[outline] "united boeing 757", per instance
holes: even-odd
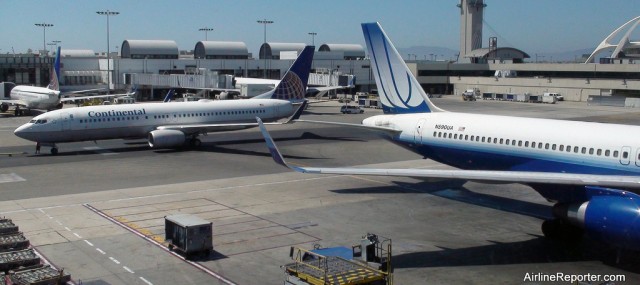
[[[619,249],[640,250],[640,126],[625,125],[448,112],[433,105],[381,27],[378,23],[366,23],[362,26],[384,114],[367,118],[360,124],[321,122],[368,129],[385,133],[389,139],[429,159],[458,168],[454,170],[335,168],[295,167],[287,164],[264,127],[261,128],[273,157],[277,163],[303,173],[443,178],[495,183],[521,183],[529,186],[548,200],[555,202],[552,213],[555,218],[542,223],[542,232],[548,237],[576,240],[585,234]]]
[[[42,87],[19,85],[14,87],[10,92],[9,98],[0,98],[0,111],[5,112],[8,110],[10,105],[15,106],[14,112],[15,116],[28,115],[31,109],[44,110],[48,111],[62,108],[64,102],[86,99],[103,98],[133,95],[135,92],[123,94],[98,95],[92,96],[86,96],[78,97],[78,96],[63,98],[59,86],[59,81],[58,77],[60,73],[60,47],[58,47],[53,69],[51,75],[51,83],[46,87]],[[74,93],[78,93],[90,91],[96,91],[94,90],[75,91]]]
[[[303,101],[314,51],[312,46],[307,46],[287,72],[275,89],[266,93],[269,99],[257,99],[222,101],[186,102],[151,103],[93,106],[61,109],[46,113],[35,117],[29,122],[17,128],[14,132],[17,136],[37,143],[43,146],[50,146],[52,155],[58,153],[57,143],[127,138],[148,138],[148,143],[151,148],[167,148],[180,147],[186,143],[196,146],[200,144],[199,135],[211,132],[238,130],[258,126],[254,118],[258,117],[277,125],[279,120],[298,118],[307,103]]]

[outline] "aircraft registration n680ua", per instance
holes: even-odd
[[[300,116],[306,104],[304,97],[314,52],[314,46],[307,46],[285,74],[275,89],[264,94],[267,99],[189,102],[150,103],[94,106],[61,109],[42,114],[34,118],[14,131],[16,136],[38,143],[43,146],[50,146],[52,155],[58,153],[57,143],[127,138],[148,138],[148,145],[153,148],[169,148],[182,146],[186,143],[196,146],[200,144],[199,135],[211,132],[238,130],[257,126],[254,117],[259,117],[266,121],[279,125],[278,120],[288,119],[285,123]]]
[[[542,223],[542,232],[548,237],[577,240],[585,233],[618,249],[640,250],[640,127],[625,125],[448,112],[436,107],[428,98],[378,23],[364,23],[362,27],[383,109],[385,114],[366,118],[361,125],[330,122],[313,122],[369,129],[386,133],[389,139],[425,157],[460,169],[455,170],[292,167],[286,163],[263,126],[261,128],[273,157],[277,163],[303,173],[445,178],[494,183],[520,183],[528,185],[548,200],[555,202],[553,209],[554,219]]]

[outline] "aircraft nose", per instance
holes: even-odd
[[[30,132],[28,132],[29,126],[29,124],[25,124],[21,126],[14,130],[14,134],[19,137],[24,139],[31,140],[30,137]]]

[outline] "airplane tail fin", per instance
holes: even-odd
[[[49,88],[49,89],[59,91],[59,84],[60,64],[60,54],[61,48],[60,45],[57,49],[56,56],[54,63],[54,67],[51,73],[51,79],[50,84],[46,87]]]
[[[400,55],[389,39],[379,23],[363,23],[362,28],[370,59],[373,73],[375,78],[384,113],[392,113],[396,114],[437,112],[444,111],[433,104],[409,69]]]
[[[287,100],[295,102],[305,101],[306,89],[311,68],[315,46],[306,46],[278,84],[269,98]]]

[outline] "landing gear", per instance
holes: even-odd
[[[18,106],[16,106],[16,108],[14,110],[14,114],[15,116],[19,116],[30,115],[30,109],[22,109]]]
[[[52,147],[50,151],[51,155],[57,155],[58,153],[58,148],[56,147]]]
[[[200,147],[201,145],[201,140],[196,137],[189,139],[189,146],[192,147]]]
[[[579,241],[582,237],[584,233],[584,230],[559,219],[553,219],[544,221],[541,228],[544,236],[550,239],[560,240],[564,241],[573,242]]]
[[[9,105],[7,104],[0,104],[0,110],[1,112],[5,112],[9,109]]]

